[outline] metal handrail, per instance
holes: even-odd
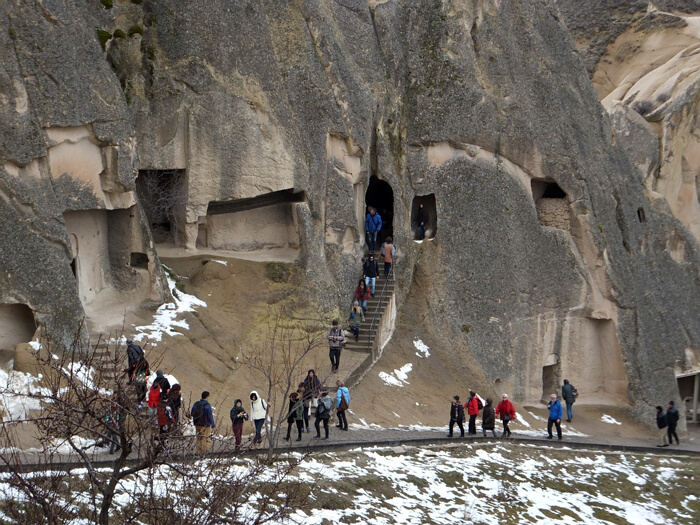
[[[376,341],[375,342],[374,336],[375,326],[378,320],[382,305],[384,299],[387,291],[387,287],[389,283],[392,279],[392,275],[394,270],[394,266],[392,263],[389,273],[386,277],[372,320],[371,324],[369,328],[368,333],[370,344],[370,349],[372,350]]]

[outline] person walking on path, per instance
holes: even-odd
[[[259,398],[257,391],[251,391],[250,395],[251,405],[250,416],[255,429],[255,436],[253,440],[253,445],[257,445],[259,449],[262,445],[262,429],[266,419],[269,408],[269,406],[265,400]]]
[[[483,409],[482,418],[482,424],[483,436],[486,437],[488,429],[491,431],[494,438],[496,437],[495,426],[496,415],[495,414],[495,410],[492,404],[492,399],[487,397],[486,403]]]
[[[371,296],[375,296],[376,283],[376,279],[378,275],[378,265],[374,258],[374,254],[370,253],[369,257],[365,263],[363,269],[363,277],[364,277],[366,286],[370,287],[371,284],[370,292]]]
[[[311,412],[312,401],[317,398],[320,393],[322,386],[321,382],[315,373],[315,370],[309,369],[303,384],[305,391],[303,398],[305,407],[304,416],[304,420],[306,432],[310,432],[309,419]]]
[[[290,441],[292,427],[296,424],[299,430],[299,441],[301,438],[302,427],[303,425],[303,413],[299,413],[300,420],[302,425],[299,425],[297,419],[297,413],[300,408],[303,412],[303,401],[300,400],[298,392],[294,392],[289,395],[289,408],[287,416],[287,421],[288,425],[286,437],[282,438],[286,441]]]
[[[233,407],[230,412],[230,416],[232,423],[232,428],[235,439],[235,450],[238,451],[241,447],[243,427],[244,422],[248,420],[248,415],[242,405],[242,399],[236,399]]]
[[[547,406],[549,410],[549,416],[547,425],[548,439],[553,439],[552,426],[555,425],[557,432],[558,440],[561,441],[562,439],[561,422],[563,411],[561,404],[558,400],[556,394],[550,394],[550,400]]]
[[[466,408],[469,416],[468,430],[468,434],[472,435],[476,435],[476,418],[479,412],[479,400],[477,394],[473,391],[469,391],[470,396],[467,401],[464,408]]]
[[[332,402],[328,395],[328,390],[321,390],[321,396],[318,400],[318,406],[316,407],[315,420],[316,435],[315,438],[321,438],[320,431],[320,423],[323,422],[325,435],[321,440],[325,440],[329,439],[329,422],[332,406]]]
[[[128,368],[121,371],[128,373],[127,374],[128,380],[127,384],[131,384],[135,370],[140,361],[146,356],[142,348],[138,345],[134,343],[132,339],[126,339],[127,347],[126,353],[127,351]]]
[[[171,388],[167,399],[170,407],[173,420],[173,425],[172,432],[181,435],[180,420],[180,414],[182,402],[181,387],[180,385],[176,383]]]
[[[341,350],[345,337],[342,329],[338,325],[338,320],[333,320],[331,328],[328,333],[327,338],[329,341],[329,356],[333,373],[337,372],[339,368]]]
[[[161,396],[163,397],[167,397],[169,393],[171,386],[169,381],[164,375],[163,370],[157,370],[156,375],[156,379],[151,384],[160,386]]]
[[[376,208],[370,207],[365,222],[365,228],[368,239],[368,249],[370,253],[376,251],[377,236],[382,227],[382,221],[381,216],[377,213]]]
[[[168,453],[172,453],[169,447],[168,435],[172,432],[173,429],[174,419],[172,415],[172,409],[168,402],[167,397],[162,397],[157,406],[157,421],[159,428],[159,440],[161,445]]]
[[[502,394],[502,401],[497,406],[496,411],[496,415],[500,417],[503,425],[503,432],[501,437],[510,437],[511,433],[508,424],[516,419],[516,413],[513,405],[508,398],[507,394]]]
[[[135,386],[137,391],[138,410],[143,409],[143,402],[145,401],[148,391],[147,382],[150,375],[150,370],[148,361],[144,357],[137,365],[132,377],[134,386]]]
[[[367,313],[367,302],[370,296],[370,291],[364,279],[360,279],[359,283],[355,291],[355,297],[358,302],[362,308],[363,313]]]
[[[345,413],[350,405],[350,396],[349,389],[344,386],[344,382],[338,379],[336,382],[337,389],[336,394],[336,409],[339,423],[335,426],[341,430],[348,431],[348,422]]]
[[[668,441],[671,446],[673,443],[674,436],[676,440],[676,444],[679,444],[679,440],[676,431],[677,424],[679,420],[679,415],[678,411],[675,407],[675,403],[672,399],[668,404],[668,408],[666,414],[668,434]]]
[[[384,261],[384,274],[387,279],[391,271],[393,260],[396,250],[395,246],[393,244],[393,240],[391,236],[388,236],[383,244],[382,244],[380,252],[380,256]]]
[[[208,401],[210,394],[208,391],[203,391],[200,400],[193,404],[190,415],[192,416],[196,431],[196,454],[201,455],[210,452],[211,448],[211,437],[212,433],[215,429],[215,422],[213,416],[212,408]]]
[[[359,306],[359,302],[355,300],[352,307],[349,318],[349,322],[350,330],[353,334],[355,338],[355,342],[359,340],[360,328],[360,324],[365,321],[364,310]]]
[[[665,447],[669,446],[668,436],[667,431],[667,417],[663,410],[663,407],[659,405],[656,408],[656,415],[655,419],[657,426],[659,430],[659,443],[656,447]]]
[[[463,424],[464,416],[464,410],[458,395],[455,395],[452,399],[450,410],[449,435],[448,433],[447,437],[453,437],[453,429],[456,422],[460,430],[460,437],[464,437],[464,428]]]
[[[567,418],[567,422],[571,422],[573,418],[572,407],[576,399],[577,395],[577,391],[575,387],[569,383],[568,379],[564,379],[564,383],[562,387],[562,397],[566,404]]]
[[[425,228],[427,221],[427,216],[426,212],[424,208],[424,204],[421,202],[419,205],[417,214],[416,219],[418,225],[419,235],[419,240],[424,240],[425,236]]]

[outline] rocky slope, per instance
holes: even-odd
[[[518,401],[536,402],[567,376],[582,392],[581,402],[631,405],[639,415],[666,398],[678,397],[674,368],[697,356],[700,334],[698,244],[669,192],[659,192],[639,169],[654,171],[656,150],[630,143],[653,144],[653,136],[616,132],[588,76],[597,58],[582,59],[560,13],[570,12],[565,2],[471,1],[347,0],[166,2],[115,0],[110,10],[97,0],[11,0],[2,4],[2,104],[2,233],[0,302],[28,304],[40,324],[65,331],[85,310],[97,316],[102,299],[94,289],[107,290],[117,303],[162,297],[157,248],[174,243],[184,254],[291,251],[305,270],[309,296],[315,303],[345,305],[360,268],[365,203],[389,212],[400,256],[396,265],[401,305],[417,285],[421,290],[423,327],[433,347],[442,346],[478,387],[509,391]],[[433,241],[415,245],[412,212],[418,201],[431,202]],[[71,261],[82,257],[71,244],[70,233],[87,249],[83,265],[110,271],[71,275]],[[154,189],[172,195],[166,219],[154,220]],[[643,129],[647,125],[626,111],[612,120]],[[155,180],[158,173],[172,178],[134,192],[135,181]],[[166,244],[152,244],[148,224],[162,233]],[[109,237],[106,245],[89,239]]]

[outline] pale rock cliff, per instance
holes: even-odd
[[[549,1],[441,0],[226,1],[117,2],[107,11],[98,2],[13,0],[4,8],[13,26],[0,36],[12,52],[2,60],[3,126],[3,193],[8,180],[37,189],[23,198],[17,189],[4,200],[15,224],[25,212],[36,229],[18,238],[26,269],[36,269],[32,256],[62,285],[47,292],[49,281],[32,279],[34,270],[0,283],[3,301],[42,289],[47,324],[80,310],[82,295],[70,271],[72,212],[92,214],[80,227],[99,222],[102,210],[131,209],[137,152],[140,184],[159,173],[178,174],[176,198],[162,246],[176,245],[187,252],[291,250],[307,272],[309,294],[316,300],[345,305],[358,275],[363,246],[365,201],[386,209],[400,254],[396,263],[399,312],[418,275],[427,300],[421,330],[453,351],[454,363],[475,386],[506,391],[522,402],[537,402],[568,378],[583,392],[579,402],[628,405],[648,420],[648,407],[677,394],[675,363],[697,353],[700,331],[698,240],[676,219],[673,199],[648,186],[659,156],[617,136],[556,5]],[[420,201],[430,202],[432,241],[415,245],[412,211]],[[645,129],[646,124],[623,110],[617,119],[628,127]],[[14,276],[13,261],[3,249],[2,274]],[[104,54],[92,28],[97,25],[107,34]],[[85,160],[78,169],[68,168],[73,150]],[[17,226],[2,230],[2,241],[11,245]],[[637,141],[644,148],[653,143],[653,129]],[[154,213],[143,199],[144,214]]]

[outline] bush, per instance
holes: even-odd
[[[654,104],[649,100],[641,100],[633,103],[631,107],[638,113],[643,116],[650,112],[654,108]]]
[[[125,38],[126,36],[125,32],[123,30],[119,29],[115,30],[112,36],[114,37],[112,38]]]
[[[135,26],[130,27],[128,33],[130,37],[134,36],[136,34],[143,35],[143,28],[137,25],[133,25]]]
[[[109,32],[98,28],[97,33],[98,39],[100,43],[103,50],[103,51],[106,50],[106,43],[112,38],[112,34]]]
[[[103,5],[105,9],[109,9],[113,8],[113,0],[100,0],[101,4]]]

